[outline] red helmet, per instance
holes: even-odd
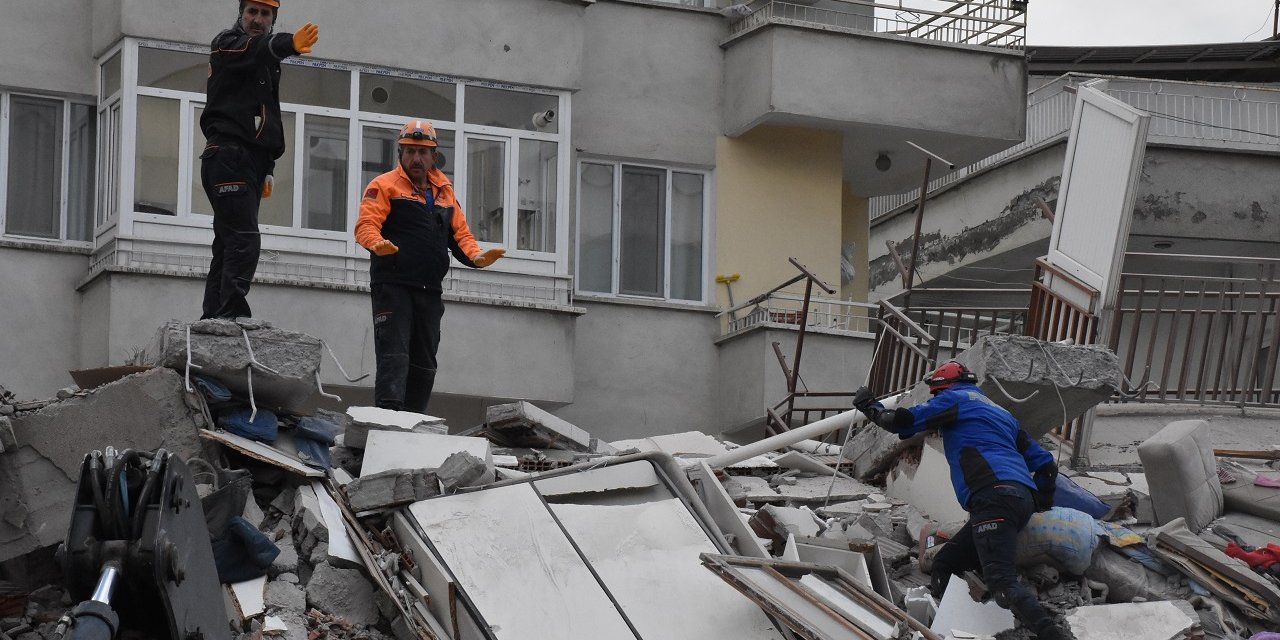
[[[951,360],[938,367],[924,382],[929,386],[931,394],[936,394],[958,383],[977,383],[977,375],[958,362]]]

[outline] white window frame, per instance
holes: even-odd
[[[658,300],[671,303],[708,304],[710,276],[712,213],[712,171],[705,169],[603,158],[580,157],[574,176],[576,184],[575,215],[575,295],[594,297],[640,300]],[[622,235],[621,230],[622,215],[621,210],[622,172],[623,166],[665,171],[664,224],[663,252],[664,256],[663,295],[659,297],[620,293]],[[589,164],[610,167],[613,173],[612,190],[612,234],[610,292],[580,290],[577,285],[583,264],[581,257],[580,227],[582,218],[581,205],[581,179],[583,166]],[[671,255],[672,173],[698,174],[703,179],[702,226],[701,299],[693,300],[671,297]]]
[[[0,95],[0,236],[34,242],[55,243],[61,245],[84,247],[92,247],[92,240],[76,240],[68,238],[69,222],[70,186],[68,182],[70,174],[70,141],[71,112],[73,104],[95,108],[95,102],[88,99],[23,91],[2,91]],[[12,120],[12,98],[16,96],[60,103],[60,147],[58,225],[57,237],[34,236],[8,232],[8,191],[10,147]],[[97,188],[96,162],[98,143],[95,139],[94,160],[95,192]]]

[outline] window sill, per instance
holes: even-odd
[[[682,311],[688,311],[718,314],[721,310],[718,306],[694,302],[681,302],[666,300],[625,297],[603,296],[574,292],[574,301],[608,304],[613,304]]]
[[[8,236],[0,237],[0,248],[42,251],[51,252],[76,254],[88,256],[92,253],[92,246],[88,243],[58,240],[40,240]]]
[[[622,4],[629,4],[647,6],[657,8],[670,9],[695,12],[720,16],[720,10],[715,8],[703,7],[696,7],[678,4],[671,2],[665,2],[661,0],[609,0],[609,1]]]

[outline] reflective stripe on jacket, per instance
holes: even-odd
[[[457,202],[450,179],[436,168],[429,169],[428,176],[434,206],[429,206],[427,195],[415,187],[401,166],[374,178],[364,191],[354,232],[357,242],[369,250],[385,238],[400,248],[397,253],[387,256],[372,256],[370,267],[371,284],[394,283],[440,291],[442,281],[449,269],[449,251],[465,266],[476,267],[471,258],[480,255],[481,249],[471,233],[464,214]]]

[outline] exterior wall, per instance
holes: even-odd
[[[573,147],[586,154],[708,166],[715,164],[715,141],[721,131],[721,85],[715,80],[722,76],[723,54],[717,44],[725,29],[724,19],[717,14],[602,1],[585,12],[581,90],[573,96]],[[654,28],[656,20],[661,22],[662,28]]]
[[[77,282],[86,273],[87,259],[83,251],[50,251],[46,245],[37,248],[7,241],[0,248],[0,274],[0,323],[4,336],[0,343],[0,385],[23,399],[43,398],[72,383],[66,371],[78,368],[79,346],[80,303],[75,288]]]
[[[738,303],[799,274],[786,258],[794,257],[834,287],[840,274],[842,195],[840,134],[828,131],[787,127],[763,126],[736,138],[721,138],[717,144],[716,273],[724,274],[741,273],[741,279],[733,285]],[[717,287],[717,301],[727,308],[727,296],[723,287]]]
[[[41,90],[91,95],[95,93],[95,67],[89,39],[94,2],[90,0],[67,0],[56,2],[6,2],[3,9],[5,27],[0,42],[0,85],[21,88],[37,88]],[[58,33],[51,33],[50,25],[56,25]]]
[[[574,341],[573,404],[556,411],[557,416],[576,424],[604,441],[696,430],[715,433],[720,420],[716,408],[717,352],[714,342],[719,327],[713,313],[706,311],[680,310],[637,304],[579,302],[587,312],[576,321]],[[524,375],[540,377],[547,375],[541,367]]]
[[[1140,181],[1131,234],[1172,239],[1213,239],[1243,242],[1280,242],[1280,192],[1275,187],[1275,176],[1280,174],[1280,157],[1169,148],[1149,148]],[[1235,255],[1256,255],[1244,249]],[[1187,253],[1175,243],[1174,252]]]
[[[842,193],[842,226],[841,273],[839,293],[841,300],[866,301],[868,294],[869,273],[867,268],[870,238],[868,218],[868,200],[852,193],[847,183],[844,183]]]

